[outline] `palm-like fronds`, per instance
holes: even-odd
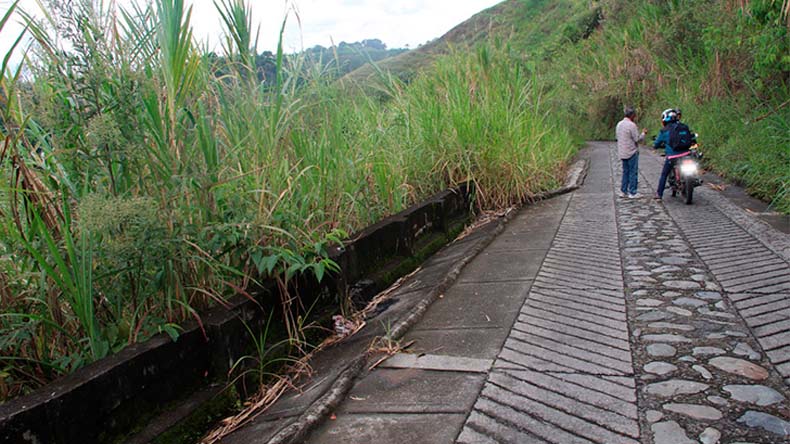
[[[221,0],[219,3],[215,0],[214,4],[225,26],[226,41],[224,45],[226,54],[232,59],[237,58],[240,65],[245,71],[245,76],[252,76],[256,71],[255,61],[260,31],[260,25],[253,33],[252,12],[251,5],[244,0]]]

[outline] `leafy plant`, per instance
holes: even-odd
[[[230,384],[240,381],[245,384],[249,377],[253,377],[256,383],[256,387],[251,387],[250,390],[245,389],[249,394],[264,387],[270,382],[279,378],[278,372],[284,365],[293,364],[299,361],[291,356],[291,351],[294,345],[299,346],[299,342],[293,338],[286,338],[276,341],[272,340],[271,335],[274,333],[270,331],[273,321],[273,312],[270,312],[268,319],[263,327],[254,329],[246,323],[242,323],[250,338],[254,348],[254,353],[242,356],[235,361],[229,370]]]

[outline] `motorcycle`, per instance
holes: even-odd
[[[694,188],[702,184],[703,180],[700,177],[700,161],[704,156],[699,150],[698,144],[696,142],[688,152],[673,156],[668,156],[669,159],[674,160],[673,168],[668,177],[668,182],[673,198],[679,194],[684,197],[686,205],[692,203]]]

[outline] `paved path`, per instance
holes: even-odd
[[[335,416],[310,436],[311,443],[577,443],[715,444],[790,442],[790,275],[788,237],[758,223],[709,189],[698,188],[692,207],[667,197],[663,203],[648,199],[617,199],[613,194],[621,171],[611,143],[593,143],[586,153],[592,162],[585,185],[576,192],[525,209],[485,251],[464,270],[459,280],[407,336],[419,353],[397,355],[361,379]],[[660,171],[662,158],[642,154],[640,191],[649,197]]]

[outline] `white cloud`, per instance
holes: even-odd
[[[286,12],[291,10],[284,44],[286,51],[293,51],[318,45],[329,46],[334,43],[359,41],[363,39],[378,38],[391,48],[408,46],[413,47],[438,37],[476,13],[499,2],[499,0],[328,0],[251,0],[251,6],[254,16],[254,23],[261,26],[259,50],[276,50],[279,30]],[[208,41],[210,47],[219,51],[222,31],[222,25],[212,0],[186,0],[193,8],[192,21],[195,37],[202,41]],[[7,26],[0,36],[0,55],[3,55],[21,29],[19,25]],[[20,5],[28,11],[36,11],[35,0],[21,0]],[[11,0],[0,0],[0,16],[4,13],[11,4]],[[132,0],[118,0],[119,5],[129,4]]]

